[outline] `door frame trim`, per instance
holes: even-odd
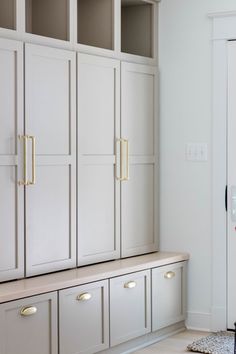
[[[213,62],[212,77],[213,94],[212,99],[212,113],[213,117],[212,126],[212,285],[211,331],[222,330],[227,328],[227,214],[225,210],[225,187],[227,183],[227,107],[228,103],[227,84],[228,69],[227,60],[227,43],[229,40],[236,39],[236,11],[232,12],[226,12],[209,14],[209,18],[211,18],[213,27],[212,36],[212,48],[213,52],[212,57]]]

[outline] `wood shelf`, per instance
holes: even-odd
[[[49,292],[71,287],[93,282],[127,274],[170,264],[189,260],[189,256],[187,253],[157,252],[151,254],[113,261],[79,268],[36,277],[9,282],[0,284],[0,303],[2,303],[22,298]]]

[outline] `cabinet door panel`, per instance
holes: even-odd
[[[108,299],[108,281],[106,280],[60,291],[59,296],[60,320],[60,354],[90,354],[98,352],[109,347],[109,312],[108,308],[109,304]],[[84,295],[82,294],[88,294],[92,297],[87,300],[79,300],[79,297]]]
[[[88,235],[85,237],[81,237],[80,240],[79,255],[82,252],[84,259],[91,260],[96,255],[98,260],[99,259],[103,260],[106,255],[109,257],[111,252],[114,252],[115,248],[115,241],[113,239],[120,236],[114,235],[115,229],[114,207],[115,205],[114,169],[112,164],[105,165],[84,165],[80,172],[79,186],[80,194],[80,200],[79,207],[80,211],[79,230],[79,235]]]
[[[29,251],[27,255],[28,263],[32,269],[39,266],[42,270],[48,271],[51,264],[52,270],[59,269],[62,261],[71,259],[71,241],[73,244],[73,236],[70,229],[72,218],[70,206],[71,171],[69,166],[37,166],[37,182],[34,188],[30,188],[26,190],[27,202],[27,232],[29,233],[27,246]]]
[[[78,82],[79,88],[79,121],[81,132],[79,142],[79,151],[86,155],[97,155],[101,154],[110,155],[114,155],[114,144],[115,120],[116,118],[114,109],[116,103],[114,91],[115,79],[117,67],[117,61],[108,59],[79,54],[78,60],[79,64],[79,68],[78,72],[79,78]]]
[[[0,281],[4,281],[22,277],[24,274],[24,188],[18,185],[18,181],[22,178],[21,171],[21,157],[20,144],[18,144],[18,134],[23,134],[23,44],[15,41],[0,39],[0,138],[0,192],[1,196],[0,201]]]
[[[155,155],[155,148],[154,144],[156,120],[156,101],[157,97],[156,86],[156,69],[153,67],[139,65],[127,63],[122,63],[122,88],[121,92],[122,96],[122,137],[128,139],[130,143],[130,155]]]
[[[121,137],[129,141],[129,157],[130,173],[129,180],[122,182],[121,191],[121,221],[122,229],[121,231],[122,257],[126,257],[156,251],[158,248],[158,230],[157,189],[158,183],[157,154],[158,150],[157,137],[157,109],[156,105],[157,95],[157,69],[154,67],[128,63],[122,63],[121,90]]]
[[[26,128],[27,132],[32,132],[37,138],[37,154],[42,155],[68,155],[70,152],[70,126],[71,118],[70,114],[71,104],[71,98],[69,89],[71,74],[75,75],[71,66],[72,54],[66,55],[64,51],[57,50],[50,48],[45,48],[34,46],[26,46],[26,91],[28,95],[26,103]]]
[[[120,187],[119,183],[115,178],[115,139],[120,136],[120,63],[116,60],[104,58],[83,54],[78,54],[78,117],[79,121],[78,130],[78,153],[79,157],[78,180],[79,189],[78,192],[78,218],[79,222],[78,231],[78,264],[81,265],[119,258],[120,254]]]
[[[155,250],[155,235],[154,228],[155,230],[154,217],[154,169],[152,164],[132,164],[130,167],[130,180],[126,183],[122,183],[122,206],[121,210],[122,234],[122,239],[123,241],[122,246],[123,256],[130,256],[152,250]]]
[[[0,354],[57,354],[57,293],[50,293],[44,295],[36,296],[29,298],[0,305],[0,325],[1,329],[0,334]],[[23,316],[21,312],[23,308],[33,307],[37,309],[36,313],[29,316]]]
[[[76,56],[73,52],[27,44],[26,49],[25,67],[26,77],[25,83],[26,87],[26,119],[25,126],[26,134],[36,136],[36,185],[26,186],[26,265],[27,275],[33,275],[72,267],[76,265],[76,110],[75,92],[76,88]],[[32,150],[29,142],[28,173],[30,179],[32,166],[30,157]]]
[[[135,338],[150,332],[151,328],[150,299],[150,270],[145,271],[114,278],[110,280],[110,336],[111,346],[114,346],[124,342]],[[132,282],[133,286],[128,287]]]
[[[156,268],[152,270],[152,331],[155,331],[170,325],[185,320],[186,311],[185,307],[186,303],[185,293],[186,289],[185,281],[186,273],[186,264],[182,262],[183,263],[179,263],[167,266]]]

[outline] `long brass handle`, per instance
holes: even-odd
[[[20,312],[21,315],[27,317],[25,316],[30,316],[36,314],[37,310],[38,309],[34,306],[29,306],[31,307],[23,307]]]
[[[17,183],[20,185],[25,186],[29,185],[28,184],[27,178],[28,180],[27,171],[27,140],[27,136],[20,135],[17,137],[21,140],[23,140],[24,147],[23,148],[23,162],[24,168],[23,166],[24,174],[24,178]]]
[[[135,281],[131,281],[129,282],[128,282],[124,284],[124,288],[130,289],[135,288],[137,284],[136,283]]]
[[[35,164],[36,160],[35,156],[36,152],[35,150],[36,144],[36,140],[34,136],[28,136],[28,140],[29,138],[32,142],[32,177],[31,181],[28,181],[28,185],[35,185],[36,181],[36,166]]]
[[[166,279],[171,279],[175,277],[175,272],[171,271],[167,272],[164,274],[164,276]]]
[[[117,139],[116,142],[116,179],[119,181],[124,181],[124,176],[123,159],[123,147],[124,139]],[[118,144],[120,144],[120,174],[118,174]]]
[[[88,293],[84,293],[79,295],[78,294],[77,300],[80,301],[87,301],[91,299],[92,298],[92,294]]]

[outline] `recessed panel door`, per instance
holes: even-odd
[[[119,258],[120,254],[120,227],[119,223],[120,207],[120,183],[116,178],[116,170],[115,166],[116,160],[116,140],[120,135],[120,64],[118,60],[109,59],[83,54],[78,54],[78,156],[79,160],[78,175],[78,183],[79,187],[78,194],[78,264],[81,265]]]
[[[15,41],[0,39],[0,196],[0,281],[4,281],[19,278],[24,276],[24,186],[17,184],[22,178],[22,167],[20,144],[18,136],[23,134],[23,44]]]
[[[27,44],[25,51],[25,90],[26,94],[25,103],[25,130],[27,141],[27,176],[28,184],[26,188],[26,267],[28,276],[72,267],[76,266],[76,125],[76,54],[69,51]]]
[[[117,277],[110,279],[110,341],[111,347],[127,341],[138,337],[148,333],[151,331],[150,295],[150,270],[134,273],[123,276]]]
[[[59,330],[60,336],[60,354],[92,354],[107,349],[109,346],[109,310],[108,287],[108,280],[84,285],[63,290],[59,292],[59,298],[60,326]]]
[[[157,207],[157,186],[158,182],[157,165],[157,109],[156,105],[157,95],[157,69],[154,67],[128,63],[122,63],[121,88],[121,137],[126,140],[126,166],[126,171],[129,166],[129,172],[121,186],[121,222],[122,228],[121,233],[122,257],[126,257],[156,251],[158,246],[157,223],[158,212]]]
[[[6,303],[0,305],[0,354],[58,354],[57,335],[57,293],[55,292],[19,300]]]

